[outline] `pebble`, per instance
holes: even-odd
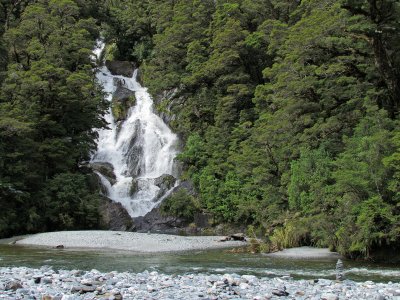
[[[250,275],[240,276],[236,274],[213,275],[199,274],[171,275],[161,274],[155,271],[138,273],[116,272],[102,273],[96,270],[89,271],[71,270],[73,271],[61,270],[55,271],[49,268],[34,269],[23,267],[19,268],[0,268],[0,300],[23,299],[60,300],[87,300],[91,299],[114,300],[153,299],[233,299],[237,300],[246,299],[292,299],[336,300],[341,299],[398,299],[400,292],[400,283],[392,283],[356,282],[345,280],[339,283],[335,281],[325,279],[313,280],[295,280],[289,276],[278,278],[260,278]]]

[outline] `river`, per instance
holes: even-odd
[[[203,273],[214,274],[234,273],[241,274],[250,274],[262,277],[272,277],[289,275],[296,279],[312,279],[319,278],[334,279],[336,259],[297,259],[277,258],[262,254],[232,253],[222,250],[212,250],[191,252],[175,253],[142,254],[120,251],[92,251],[28,247],[12,245],[0,245],[0,267],[7,266],[21,266],[37,268],[46,265],[51,266],[55,269],[76,269],[87,270],[96,269],[102,272],[116,271],[141,272],[145,270],[156,271],[167,274]],[[377,282],[400,282],[400,266],[377,264],[368,262],[344,261],[346,272],[346,278],[356,281],[364,281],[371,280]]]

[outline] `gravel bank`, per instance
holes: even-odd
[[[244,242],[236,241],[232,241],[220,242],[221,237],[215,236],[181,236],[158,234],[154,234],[127,232],[103,231],[64,231],[60,232],[52,232],[33,235],[16,242],[19,245],[29,245],[55,247],[61,244],[66,248],[110,249],[152,253],[159,252],[170,252],[194,250],[205,249],[213,249],[229,247],[234,247],[246,245]]]
[[[269,279],[246,275],[241,276],[234,274],[216,275],[196,274],[174,275],[166,275],[155,272],[131,273],[102,273],[96,270],[85,272],[76,270],[68,271],[63,270],[55,271],[50,268],[32,269],[24,267],[20,268],[0,268],[0,299],[31,299],[54,300],[119,299],[256,299],[310,299],[314,300],[363,299],[379,300],[390,299],[400,299],[400,283],[377,283],[369,282],[359,283],[350,281],[338,282],[323,279],[315,280],[294,280],[288,277]]]

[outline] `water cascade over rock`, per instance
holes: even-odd
[[[146,88],[142,87],[136,79],[138,70],[135,70],[132,77],[117,75],[118,71],[113,69],[112,73],[106,66],[101,66],[96,75],[104,90],[108,95],[108,99],[111,103],[111,107],[105,118],[110,127],[99,131],[98,146],[97,152],[93,155],[91,163],[96,166],[95,170],[100,177],[106,192],[107,197],[122,204],[127,210],[132,218],[145,215],[161,201],[174,186],[177,175],[176,165],[174,160],[178,152],[178,138],[153,110],[153,101]],[[98,58],[105,44],[101,44],[94,52]],[[109,174],[112,170],[115,176],[101,172],[101,168],[105,169],[106,165]]]

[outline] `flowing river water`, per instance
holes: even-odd
[[[297,259],[279,258],[261,254],[233,253],[222,250],[213,250],[177,253],[169,253],[143,254],[120,251],[88,251],[65,249],[51,249],[0,244],[0,266],[21,266],[37,268],[47,264],[55,269],[76,269],[87,270],[96,269],[103,272],[116,271],[122,272],[127,271],[131,272],[156,271],[168,274],[202,273],[215,274],[233,273],[255,275],[261,277],[272,277],[289,275],[296,279],[314,279],[319,278],[334,279],[336,259],[332,258],[316,259]],[[346,278],[357,281],[371,280],[378,282],[400,282],[400,270],[397,266],[364,262],[344,261]]]

